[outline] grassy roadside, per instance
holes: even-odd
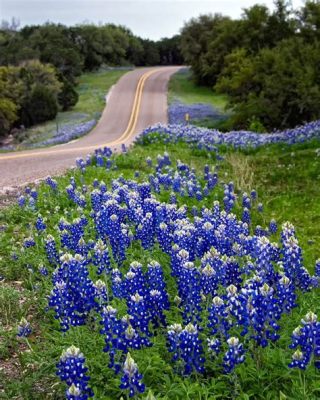
[[[89,119],[102,111],[105,105],[105,96],[108,91],[118,80],[122,76],[129,71],[124,70],[109,70],[92,73],[87,73],[80,76],[77,88],[79,95],[79,100],[71,112],[80,113],[86,113],[89,115]]]
[[[51,137],[64,126],[71,125],[75,125],[89,121],[98,119],[105,105],[105,97],[108,91],[127,70],[104,70],[96,72],[82,74],[79,78],[79,83],[76,89],[79,94],[79,101],[71,111],[59,112],[54,120],[48,121],[42,124],[37,125],[26,130],[23,135],[24,140],[20,145],[22,148],[24,144],[39,143]]]
[[[222,95],[216,93],[208,87],[200,86],[196,85],[192,79],[192,75],[190,70],[185,69],[178,72],[171,77],[169,84],[169,104],[176,100],[186,104],[201,103],[211,104],[214,107],[223,110],[226,104],[226,97]]]
[[[51,288],[50,279],[41,276],[38,271],[39,264],[46,261],[41,237],[36,238],[37,246],[34,250],[21,251],[23,239],[35,231],[33,227],[39,211],[47,219],[48,233],[54,234],[59,218],[65,216],[69,221],[78,216],[77,207],[68,200],[64,188],[69,183],[70,177],[74,176],[78,184],[92,185],[93,179],[103,180],[109,188],[111,180],[121,175],[125,178],[143,180],[151,172],[144,159],[151,157],[154,161],[158,155],[167,150],[173,163],[180,159],[200,173],[206,164],[213,166],[218,162],[204,151],[190,149],[185,145],[163,145],[155,144],[144,147],[136,145],[129,153],[114,157],[118,169],[107,172],[104,168],[88,167],[83,175],[79,170],[70,172],[64,177],[58,178],[59,194],[53,197],[46,185],[39,186],[38,212],[21,210],[17,205],[4,210],[0,213],[0,252],[3,256],[0,262],[0,274],[6,279],[1,287],[0,304],[10,304],[1,314],[0,374],[2,387],[1,399],[63,399],[62,388],[55,376],[55,364],[66,345],[76,344],[85,353],[98,400],[119,399],[121,394],[116,390],[117,380],[107,367],[106,356],[101,350],[104,342],[99,334],[93,335],[88,327],[72,329],[62,336],[52,315],[45,313],[46,297]],[[295,224],[298,238],[303,249],[306,267],[313,273],[315,259],[320,257],[318,244],[320,239],[320,203],[316,199],[320,199],[320,160],[315,151],[320,145],[318,141],[309,144],[289,146],[283,145],[269,146],[253,151],[235,151],[228,149],[221,149],[225,159],[219,166],[220,182],[234,181],[238,195],[242,189],[248,192],[254,188],[258,193],[258,200],[264,204],[264,213],[255,214],[254,223],[264,226],[273,217],[280,223],[289,220]],[[292,315],[280,323],[285,333],[280,343],[262,350],[256,363],[250,361],[237,369],[237,398],[230,388],[230,383],[226,376],[217,374],[212,377],[183,379],[174,374],[167,363],[157,353],[163,344],[159,336],[153,347],[135,355],[149,387],[153,387],[158,399],[187,399],[194,400],[226,398],[253,399],[319,399],[319,385],[312,367],[302,374],[286,367],[292,352],[287,348],[292,330],[299,324],[301,316],[309,309],[319,314],[320,308],[316,293],[312,292],[299,296],[299,305]],[[17,322],[22,315],[29,317],[35,332],[30,339],[32,351],[14,337]],[[135,260],[145,263],[149,258],[156,258],[164,264],[167,260],[159,250],[145,251],[133,247],[128,256],[128,262]],[[222,196],[222,187],[212,196],[201,203],[210,208],[213,200]],[[192,206],[196,201],[185,197],[178,202]],[[169,194],[164,192],[160,194],[160,200],[167,200]],[[140,172],[140,178],[133,178],[136,170]]]

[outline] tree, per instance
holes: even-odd
[[[77,92],[74,88],[72,84],[65,78],[61,77],[62,84],[63,84],[60,92],[58,95],[58,101],[62,109],[62,111],[65,111],[73,107],[78,101],[79,96]]]
[[[195,78],[198,83],[210,86],[214,85],[224,65],[224,57],[239,45],[239,39],[238,25],[237,21],[233,21],[228,17],[223,16],[219,13],[214,15],[203,15],[196,19],[191,19],[184,27],[181,32],[181,51],[186,64],[191,65]]]
[[[314,1],[308,0],[298,13],[298,21],[299,31],[301,32],[301,36],[308,42],[313,41],[320,41],[320,2],[316,0]]]
[[[272,49],[264,48],[256,56],[248,55],[244,49],[236,51],[228,56],[226,62],[226,66],[215,87],[218,91],[229,94],[229,106],[234,112],[233,119],[236,126],[241,127],[246,127],[249,121],[254,117],[261,121],[263,125],[270,129],[292,127],[307,121],[320,118],[320,78],[318,72],[318,66],[320,62],[320,45],[307,44],[301,38],[292,38],[280,42],[277,46]]]
[[[17,113],[17,106],[10,100],[6,98],[0,98],[0,136],[5,136],[9,131],[14,122],[18,119]]]
[[[176,35],[171,38],[164,38],[160,40],[157,44],[158,49],[160,58],[160,65],[179,65],[183,64],[183,58],[181,53],[180,44],[181,39],[180,35]]]
[[[159,52],[155,44],[156,43],[152,41],[147,39],[143,39],[142,41],[143,49],[144,47],[143,65],[149,66],[154,65],[159,65],[160,61],[160,57]]]
[[[33,88],[31,93],[27,100],[23,110],[26,119],[29,119],[30,124],[35,124],[43,122],[52,119],[56,117],[58,111],[58,107],[56,98],[52,92],[49,88],[45,86],[40,84],[36,84]]]

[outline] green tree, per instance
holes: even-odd
[[[143,49],[144,47],[143,63],[142,65],[150,66],[155,65],[159,65],[160,63],[160,57],[158,49],[156,46],[155,42],[147,39],[143,39],[142,41]]]
[[[281,42],[273,49],[263,49],[255,56],[247,54],[245,49],[238,50],[228,56],[226,60],[226,66],[215,87],[218,91],[229,94],[229,106],[233,111],[233,119],[236,126],[246,128],[253,118],[260,121],[264,126],[270,129],[291,127],[320,117],[320,78],[318,72],[318,66],[320,62],[320,47],[309,44],[298,38],[291,38]]]
[[[57,114],[58,110],[58,106],[57,101],[55,96],[49,88],[45,86],[40,84],[36,84],[33,88],[29,97],[24,105],[23,112],[25,119],[30,121],[29,124],[35,124],[43,122],[55,118]]]
[[[0,96],[0,136],[5,136],[9,132],[11,127],[18,117],[17,114],[17,107],[12,101],[7,98],[1,98]]]
[[[65,111],[73,107],[78,101],[79,96],[73,85],[65,78],[61,78],[62,83],[62,87],[61,90],[58,95],[58,101],[62,109],[62,111]]]
[[[180,35],[176,35],[171,38],[164,38],[160,40],[157,44],[159,52],[160,60],[160,65],[179,65],[183,64],[183,58],[181,52],[180,45],[181,39]]]
[[[320,41],[320,2],[317,0],[312,1],[308,0],[298,13],[298,24],[301,35],[305,40],[309,42],[314,41]]]

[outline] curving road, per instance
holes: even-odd
[[[108,146],[116,150],[120,148],[122,143],[130,144],[138,133],[148,126],[160,122],[167,123],[167,87],[170,76],[181,67],[159,67],[157,68],[145,68],[134,70],[122,76],[113,89],[111,95],[100,119],[95,128],[87,135],[73,142],[48,148],[0,154],[0,189],[5,190],[23,185],[43,178],[49,175],[57,175],[74,165],[76,157],[83,157],[90,153],[97,147]]]

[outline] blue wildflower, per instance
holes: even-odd
[[[128,352],[125,362],[123,366],[123,374],[121,380],[120,389],[125,390],[129,390],[129,396],[132,397],[139,393],[143,393],[145,390],[145,385],[141,381],[143,376],[138,372],[138,367],[134,360]]]
[[[225,354],[224,358],[223,359],[223,365],[224,371],[225,373],[229,373],[233,371],[236,365],[243,363],[245,359],[244,353],[244,349],[243,344],[240,343],[238,338],[234,337],[230,337],[227,341],[228,346],[229,348]]]
[[[86,374],[88,370],[85,366],[85,359],[79,348],[74,347],[76,346],[72,346],[62,353],[60,360],[57,365],[57,375],[60,377],[61,381],[65,382],[69,387],[66,392],[66,397],[72,399],[74,398],[80,400],[86,400],[91,397],[93,397],[93,390],[87,385],[90,379]],[[77,397],[68,397],[69,396],[79,396]]]
[[[32,331],[30,323],[24,318],[22,318],[19,323],[18,328],[17,336],[21,338],[25,338],[29,336],[30,335]]]
[[[293,349],[300,348],[296,350],[292,357],[292,361],[289,365],[290,368],[297,367],[301,369],[305,369],[311,361],[313,355],[314,360],[314,364],[316,368],[320,369],[320,363],[319,359],[320,355],[320,324],[318,321],[317,315],[312,312],[308,312],[305,317],[301,320],[302,326],[297,327],[293,332],[292,337],[292,343],[289,347]]]

